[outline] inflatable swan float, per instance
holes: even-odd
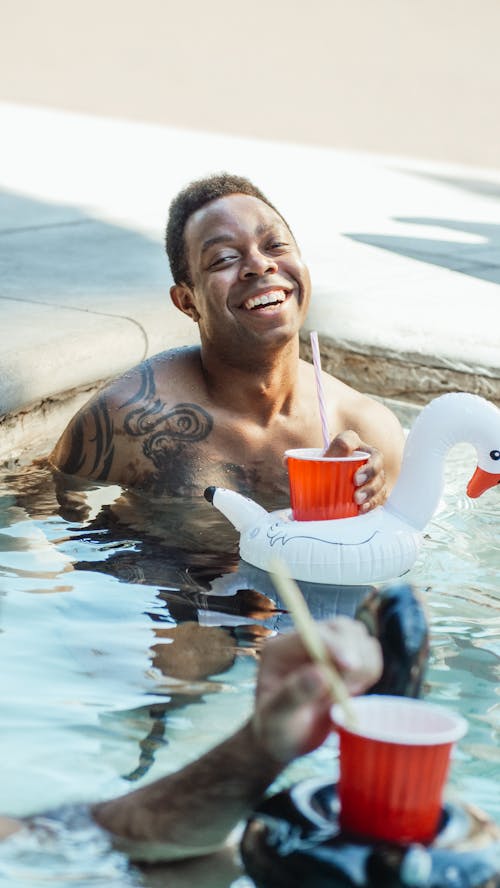
[[[475,446],[478,457],[477,468],[467,487],[468,496],[477,497],[500,481],[500,410],[485,399],[466,393],[444,394],[431,402],[421,411],[407,438],[400,476],[385,505],[355,517],[321,521],[294,521],[289,509],[269,513],[255,502],[231,490],[215,487],[206,488],[205,497],[226,516],[240,533],[240,553],[242,560],[268,571],[276,558],[283,560],[294,578],[322,583],[356,585],[384,581],[399,576],[409,570],[417,556],[421,542],[421,532],[435,512],[442,492],[445,454],[455,443],[468,442]]]

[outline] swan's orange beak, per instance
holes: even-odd
[[[473,476],[470,480],[467,487],[467,495],[472,498],[476,498],[490,488],[500,483],[500,474],[494,474],[477,467]]]

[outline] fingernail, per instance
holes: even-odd
[[[358,491],[360,492],[355,492],[354,497],[356,502],[359,504],[363,503],[367,498],[367,494],[362,491]]]
[[[361,485],[366,482],[368,476],[364,473],[360,473],[356,475],[356,484]]]

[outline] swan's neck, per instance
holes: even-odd
[[[386,504],[388,510],[395,513],[417,529],[423,529],[435,512],[441,496],[444,482],[444,464],[446,453],[454,445],[464,441],[475,443],[477,436],[477,411],[475,411],[477,396],[462,393],[444,395],[432,401],[422,410],[410,432],[404,450],[402,468],[396,484]]]

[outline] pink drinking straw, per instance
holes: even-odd
[[[325,452],[328,447],[330,442],[330,438],[327,417],[325,399],[321,371],[321,361],[317,331],[311,331],[310,337],[315,375],[320,415],[321,419],[324,446]]]

